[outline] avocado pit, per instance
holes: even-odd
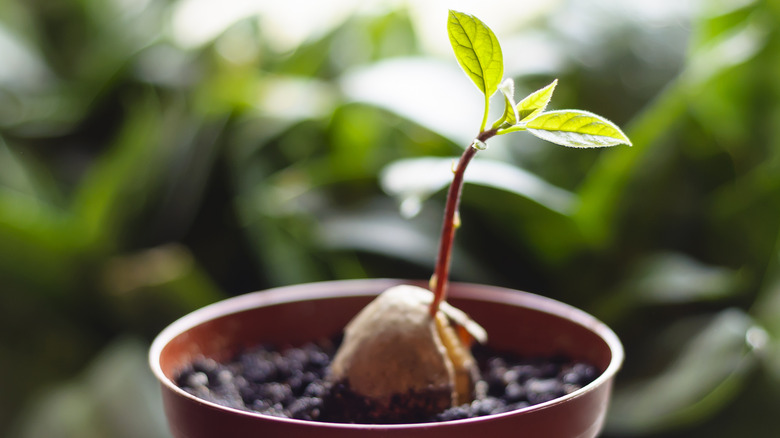
[[[433,318],[428,310],[433,298],[433,293],[417,286],[401,285],[386,290],[364,308],[345,328],[343,341],[332,362],[327,377],[331,390],[330,405],[333,413],[342,412],[346,421],[396,422],[419,418],[428,418],[449,408],[471,402],[474,398],[474,388],[479,376],[477,364],[470,351],[469,337],[486,342],[486,332],[464,313],[444,302]],[[462,336],[455,327],[462,327],[470,336]]]

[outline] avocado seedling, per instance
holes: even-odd
[[[458,212],[466,168],[478,151],[486,149],[488,140],[495,136],[524,131],[550,142],[569,147],[586,148],[631,145],[630,140],[616,125],[602,117],[583,110],[564,110],[548,111],[547,107],[557,84],[557,80],[516,102],[514,96],[514,81],[510,78],[504,79],[503,55],[497,37],[485,23],[471,15],[450,10],[447,27],[450,41],[458,63],[484,96],[484,113],[477,135],[464,151],[453,170],[454,175],[447,195],[437,259],[429,290],[413,286],[396,286],[385,291],[359,313],[346,327],[343,341],[332,362],[328,378],[333,388],[340,388],[331,402],[341,404],[336,410],[343,412],[345,421],[362,421],[397,422],[424,418],[453,406],[470,402],[478,391],[475,387],[479,371],[470,350],[472,340],[484,343],[488,339],[485,331],[464,313],[446,303],[453,240],[460,223]],[[488,126],[490,100],[498,91],[504,103],[503,113]]]

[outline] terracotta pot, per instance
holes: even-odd
[[[405,437],[442,437],[451,438],[485,436],[494,437],[517,436],[555,438],[572,437],[595,437],[601,429],[610,397],[613,380],[623,360],[623,349],[616,335],[605,325],[586,313],[557,301],[524,292],[489,286],[458,283],[451,283],[448,301],[468,313],[487,330],[491,347],[530,356],[562,354],[594,364],[602,373],[594,382],[575,392],[551,401],[515,411],[476,418],[435,423],[392,425],[368,425],[338,424],[278,418],[229,408],[199,399],[178,388],[172,380],[178,370],[198,356],[204,356],[220,361],[229,359],[242,348],[262,343],[298,344],[339,334],[349,320],[376,295],[391,286],[413,281],[374,279],[303,284],[247,294],[216,303],[196,311],[174,322],[157,337],[150,350],[151,368],[161,383],[165,411],[171,431],[176,438],[248,437],[253,436],[295,438]]]

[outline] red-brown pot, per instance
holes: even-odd
[[[466,312],[488,331],[490,346],[528,356],[563,355],[595,364],[602,373],[594,382],[575,392],[551,401],[515,411],[476,418],[435,423],[392,425],[339,424],[278,418],[224,407],[195,397],[178,388],[172,380],[177,371],[197,357],[203,356],[220,361],[227,360],[242,348],[263,343],[295,345],[339,334],[350,319],[376,295],[391,286],[404,283],[420,283],[391,279],[371,279],[302,284],[252,293],[225,300],[198,310],[176,321],[160,333],[151,346],[150,355],[151,368],[161,383],[164,406],[171,432],[176,438],[279,437],[288,438],[415,437],[468,438],[483,436],[494,438],[514,436],[556,438],[584,438],[597,436],[603,424],[615,375],[622,363],[624,353],[619,339],[607,326],[582,311],[557,301],[520,291],[483,285],[456,283],[450,285],[448,301]]]

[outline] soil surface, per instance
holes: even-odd
[[[329,386],[324,380],[328,365],[336,350],[337,342],[324,341],[293,348],[276,349],[270,346],[261,346],[242,352],[227,364],[204,358],[198,359],[181,371],[176,380],[178,386],[197,397],[229,407],[281,417],[330,422],[375,423],[401,422],[405,423],[446,421],[506,412],[548,401],[578,390],[595,379],[599,373],[595,366],[562,358],[523,358],[479,347],[475,348],[474,355],[480,365],[481,379],[477,385],[476,398],[472,403],[450,408],[430,418],[385,419],[362,415],[370,402],[354,394],[345,384]],[[417,395],[399,394],[398,399],[413,398]],[[344,409],[345,405],[353,408]]]

